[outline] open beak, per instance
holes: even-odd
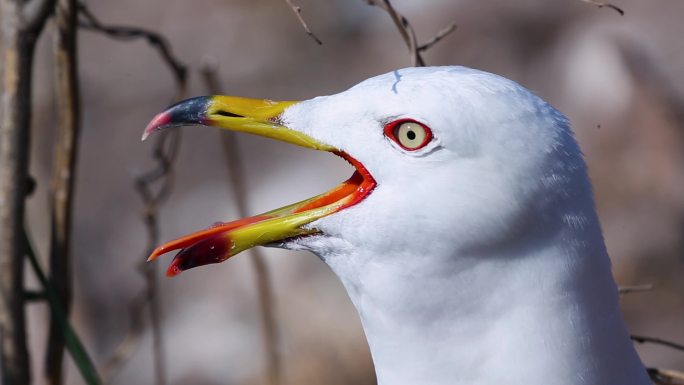
[[[151,133],[173,126],[192,125],[214,126],[234,131],[250,133],[275,139],[308,148],[331,152],[345,159],[356,168],[355,173],[346,181],[326,193],[288,206],[255,216],[213,226],[167,243],[155,249],[148,259],[153,260],[163,254],[180,249],[167,270],[167,276],[174,276],[193,267],[221,262],[240,252],[258,245],[281,243],[293,238],[320,233],[316,229],[306,226],[316,220],[351,206],[363,200],[375,188],[376,182],[362,164],[347,154],[330,145],[281,124],[280,118],[284,110],[298,102],[285,102],[224,96],[203,96],[186,100],[176,104],[156,116],[145,129],[142,139],[146,139]]]

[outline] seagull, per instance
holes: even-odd
[[[586,166],[567,119],[558,111],[519,84],[497,75],[463,67],[447,66],[402,69],[371,78],[343,92],[299,102],[281,102],[225,96],[201,96],[181,102],[154,117],[145,130],[143,138],[167,127],[186,125],[211,126],[263,136],[340,156],[356,169],[351,178],[323,194],[264,214],[216,225],[162,245],[148,259],[179,249],[167,272],[170,277],[194,267],[221,262],[242,251],[259,245],[314,252],[340,279],[359,314],[367,338],[380,385],[643,385],[652,384],[631,342],[619,309],[618,295],[595,207]]]

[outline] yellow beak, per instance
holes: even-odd
[[[351,178],[328,192],[301,202],[255,216],[217,225],[170,242],[155,249],[147,260],[152,260],[170,251],[181,249],[167,270],[167,275],[174,276],[185,270],[202,265],[221,262],[242,251],[253,247],[317,233],[317,230],[305,226],[318,219],[360,202],[372,191],[376,184],[369,172],[355,159],[331,146],[281,124],[280,117],[287,108],[297,103],[290,101],[281,102],[225,96],[203,96],[182,101],[156,116],[148,125],[143,134],[143,141],[152,133],[168,127],[184,125],[200,125],[211,126],[268,137],[311,149],[333,152],[349,161],[357,170]]]
[[[334,147],[320,142],[302,133],[290,129],[279,124],[279,119],[284,110],[298,102],[291,101],[276,101],[215,95],[196,97],[177,103],[155,117],[148,125],[143,133],[142,140],[144,140],[152,133],[167,127],[183,125],[199,125],[214,126],[229,130],[248,133],[271,138],[308,148],[326,151],[335,151]]]

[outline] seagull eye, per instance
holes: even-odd
[[[390,123],[385,126],[385,135],[401,146],[405,150],[410,151],[414,151],[424,147],[432,140],[432,132],[427,126],[412,120],[405,120],[405,119]]]

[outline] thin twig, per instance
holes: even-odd
[[[110,381],[118,371],[130,358],[139,343],[144,327],[141,315],[145,306],[149,305],[153,337],[154,360],[156,385],[166,384],[166,375],[163,342],[162,319],[156,270],[157,264],[142,263],[141,270],[145,278],[146,286],[143,292],[132,301],[130,306],[131,323],[129,332],[105,365],[103,372],[106,381]],[[150,254],[159,241],[158,209],[160,205],[169,195],[173,181],[173,165],[178,152],[180,141],[180,130],[168,130],[159,136],[153,149],[153,157],[156,163],[153,169],[136,178],[135,186],[144,203],[142,215],[148,234],[147,244],[143,260]],[[110,38],[127,41],[137,39],[144,39],[159,52],[164,62],[171,71],[175,80],[176,90],[175,100],[181,99],[186,91],[187,67],[174,56],[167,39],[159,33],[136,27],[122,26],[111,26],[103,24],[83,3],[79,3],[79,13],[82,17],[79,23],[80,27],[104,34]]]
[[[652,368],[647,368],[647,372],[649,376],[655,385],[684,385],[684,373],[678,371],[666,369]]]
[[[625,295],[633,293],[650,291],[653,290],[654,286],[653,284],[641,284],[643,285],[623,286],[618,287],[618,291],[620,295]]]
[[[71,286],[70,249],[73,200],[79,134],[80,130],[80,99],[77,62],[77,15],[76,0],[57,0],[55,15],[57,30],[54,49],[56,72],[55,98],[57,105],[57,136],[53,148],[53,164],[50,202],[51,218],[51,229],[49,263],[50,267],[50,281],[57,291],[58,298],[64,311],[68,317],[71,300]],[[63,381],[63,357],[65,341],[58,317],[53,311],[51,315],[50,329],[45,357],[45,373],[48,384],[61,385]]]
[[[253,248],[248,251],[252,254],[251,262],[255,273],[259,300],[262,323],[263,340],[266,357],[268,380],[269,385],[279,385],[282,381],[281,361],[279,352],[280,340],[278,332],[275,311],[273,291],[268,266],[264,257],[259,248]],[[245,179],[242,169],[242,162],[233,131],[221,130],[222,140],[230,184],[233,188],[238,213],[239,217],[247,217],[247,195],[245,185]],[[215,66],[207,65],[202,68],[202,75],[209,92],[213,94],[220,94],[220,84]]]
[[[415,33],[407,18],[398,12],[392,5],[389,0],[365,0],[367,4],[378,7],[384,10],[389,14],[408,48],[412,63],[413,66],[425,66],[425,63],[418,49]]]
[[[297,18],[307,34],[318,44],[320,45],[324,44],[322,42],[312,31],[301,15],[301,7],[297,6],[290,0],[284,0],[290,7],[295,14]]]
[[[129,305],[129,330],[123,341],[119,343],[115,351],[106,362],[101,369],[102,377],[105,384],[110,383],[120,369],[133,355],[139,344],[140,338],[144,331],[145,322],[144,321],[144,310],[148,303],[147,290],[142,290]]]
[[[126,41],[140,39],[145,39],[154,48],[159,52],[167,66],[172,70],[179,93],[184,93],[184,89],[187,75],[187,67],[174,56],[168,41],[162,34],[142,28],[126,26],[116,26],[104,25],[89,9],[84,3],[79,2],[79,14],[83,17],[79,22],[79,27],[104,34],[109,38]]]
[[[422,52],[427,50],[439,42],[457,29],[457,26],[454,22],[440,31],[429,41],[423,44],[418,47],[418,51]]]
[[[684,345],[670,341],[655,337],[642,336],[638,335],[630,335],[631,339],[636,342],[640,344],[646,343],[650,343],[665,346],[677,350],[684,352]]]
[[[148,231],[148,242],[141,261],[145,261],[147,256],[150,255],[159,242],[159,230],[158,211],[160,204],[169,196],[173,182],[173,165],[177,155],[180,143],[180,130],[172,130],[159,138],[153,150],[153,156],[157,162],[156,167],[148,172],[136,178],[135,186],[145,205],[142,213],[142,217]],[[164,353],[161,306],[159,297],[157,273],[157,264],[150,264],[142,262],[142,270],[146,283],[146,301],[149,305],[153,337],[153,349],[155,357],[155,365],[156,385],[166,385],[166,375]],[[153,189],[156,184],[161,184],[160,188],[154,193]],[[183,92],[178,90],[180,96]]]
[[[105,383],[109,383],[122,367],[131,357],[139,344],[144,328],[143,316],[145,307],[149,305],[153,337],[154,360],[156,384],[166,384],[166,376],[161,321],[161,313],[155,264],[149,264],[142,262],[139,267],[145,279],[146,285],[142,292],[131,302],[129,311],[130,317],[130,326],[128,334],[118,346],[113,354],[107,361],[102,370]],[[148,233],[148,239],[143,260],[150,254],[159,241],[158,210],[159,205],[167,198],[170,193],[173,182],[173,165],[178,153],[180,141],[180,130],[169,130],[160,134],[153,150],[153,157],[157,163],[155,168],[136,178],[135,186],[145,205],[142,212],[142,217]],[[154,190],[155,185],[159,187]]]
[[[644,54],[644,50],[639,47],[627,42],[620,42],[619,47],[625,63],[636,81],[647,89],[647,94],[657,102],[675,122],[681,125],[684,121],[684,97],[672,86],[672,82],[665,76],[665,72],[657,65],[655,60]],[[684,385],[684,373],[672,370],[655,368],[647,368],[648,373],[655,385]],[[663,339],[636,335],[631,335],[632,340],[638,343],[651,343],[660,345],[680,351],[684,351],[684,345]]]
[[[589,4],[596,6],[599,8],[604,8],[604,7],[612,9],[619,13],[622,17],[626,13],[620,8],[614,5],[614,4],[602,2],[594,0],[580,0],[582,1]]]
[[[411,59],[412,66],[424,66],[426,65],[421,53],[429,49],[456,29],[456,25],[452,23],[441,31],[434,37],[425,44],[418,45],[415,32],[407,18],[398,12],[392,5],[389,0],[364,0],[367,4],[381,8],[389,14],[402,37],[409,51]]]
[[[673,87],[673,83],[652,57],[644,54],[645,50],[632,42],[624,41],[619,41],[619,46],[624,62],[635,80],[641,87],[646,89],[646,95],[655,101],[675,123],[681,127],[684,123],[684,96]],[[656,385],[684,385],[684,373],[667,369],[649,368],[648,373]],[[684,351],[684,345],[656,338],[641,336],[631,336],[636,343],[652,343],[662,345],[680,351]]]

